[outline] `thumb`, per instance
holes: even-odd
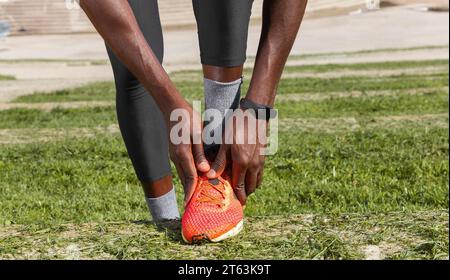
[[[192,197],[195,191],[198,180],[197,177],[193,177],[191,175],[187,180],[186,178],[185,183],[184,190],[185,188],[184,206],[186,207],[187,203],[188,204]]]
[[[205,173],[209,171],[210,171],[211,168],[205,156],[203,144],[194,144],[192,148],[193,152],[193,155],[196,166],[198,170],[199,171]]]
[[[207,174],[208,179],[213,179],[218,177],[221,176],[224,171],[226,167],[226,163],[227,159],[226,160],[227,152],[227,145],[223,144],[222,144],[216,157],[214,163],[213,163],[211,168]]]

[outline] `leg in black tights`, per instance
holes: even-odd
[[[121,132],[129,155],[138,178],[141,182],[147,197],[156,197],[164,194],[172,189],[171,171],[169,162],[167,136],[166,129],[162,114],[151,96],[143,86],[108,48],[108,52],[114,72],[116,91],[116,101],[117,115]],[[149,44],[161,63],[163,59],[163,39],[158,9],[157,0],[130,0],[129,2],[142,31]]]

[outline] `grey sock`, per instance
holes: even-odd
[[[204,78],[205,104],[205,109],[218,109],[224,117],[227,109],[236,109],[239,107],[242,79],[237,80],[232,82],[220,82],[211,80]],[[223,128],[223,119],[222,124],[215,127],[206,127],[204,132],[209,134],[216,133]],[[213,144],[209,145],[205,145],[205,151],[207,154],[216,153],[219,145]]]
[[[154,221],[158,222],[166,220],[170,220],[179,219],[180,217],[176,199],[175,188],[168,192],[168,193],[162,196],[155,198],[146,198],[147,204],[152,216]]]

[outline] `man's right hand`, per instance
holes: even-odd
[[[138,79],[150,93],[165,117],[169,134],[176,123],[170,122],[170,115],[176,109],[184,109],[188,117],[188,142],[180,144],[175,144],[169,139],[170,154],[185,189],[185,202],[189,201],[193,193],[197,180],[197,170],[201,172],[208,172],[210,167],[205,157],[202,144],[194,145],[192,140],[201,135],[202,122],[199,116],[177,90],[147,42],[141,31],[137,21],[127,0],[80,0],[80,4],[102,37],[117,56]]]
[[[178,114],[173,114],[172,120],[168,119],[168,127],[170,157],[176,168],[180,179],[183,185],[185,193],[185,197],[184,201],[186,205],[193,195],[198,178],[198,172],[206,173],[210,170],[210,166],[205,156],[202,141],[202,121],[198,112],[194,110],[190,104],[182,98],[170,107],[170,114],[176,110]],[[179,135],[180,128],[187,134],[183,135],[184,142],[175,144],[172,138],[173,134]],[[184,116],[180,119],[175,116]]]

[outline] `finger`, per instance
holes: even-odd
[[[180,165],[177,162],[173,164],[175,165],[178,175],[178,176],[182,185],[184,186],[184,182],[185,180],[184,176],[184,172]]]
[[[259,164],[257,179],[256,188],[258,188],[261,184],[263,180],[264,171],[265,163],[265,156],[261,155],[260,155],[259,159],[260,165]]]
[[[190,200],[195,190],[195,188],[197,181],[197,172],[192,154],[193,153],[187,152],[186,153],[182,155],[179,159],[179,163],[183,171],[184,177],[185,200],[185,204],[187,204]]]
[[[211,179],[217,178],[217,177],[221,176],[224,171],[226,167],[227,159],[227,149],[228,149],[227,145],[223,144],[222,144],[216,157],[214,163],[213,163],[211,168],[207,174],[207,177]]]
[[[192,125],[192,150],[194,161],[198,170],[203,173],[210,171],[210,166],[206,158],[202,141],[202,130],[203,124],[201,119],[198,114],[194,110],[192,117],[193,117],[192,122],[194,124],[198,124],[198,126]]]
[[[204,150],[203,144],[194,144],[192,149],[193,151],[193,155],[195,163],[197,168],[200,172],[204,173],[208,172],[211,168],[210,165],[207,160],[205,155]]]
[[[246,173],[245,184],[246,194],[247,198],[249,196],[256,191],[257,183],[258,171],[256,170],[252,170],[254,171],[249,171]]]
[[[259,172],[257,176],[257,182],[256,187],[258,188],[262,183],[263,182],[264,168],[262,168]]]
[[[232,170],[232,186],[236,195],[241,204],[245,206],[247,197],[246,198],[245,181],[246,173],[247,169],[243,167],[236,163],[233,163]]]
[[[196,176],[190,176],[187,180],[186,178],[185,187],[185,193],[184,206],[186,206],[190,201],[195,191],[196,185],[197,187],[198,177]]]

